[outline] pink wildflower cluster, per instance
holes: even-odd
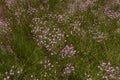
[[[116,80],[120,80],[120,78],[119,67],[115,66],[117,67],[112,66],[110,62],[106,63],[104,62],[98,66],[99,71],[100,70],[97,74],[97,76],[101,77],[101,79],[108,80],[115,79]]]
[[[85,73],[86,79],[87,80],[93,80],[91,75]]]
[[[114,3],[120,5],[120,0],[113,0]]]
[[[90,29],[89,32],[91,35],[92,39],[97,41],[98,42],[102,42],[106,40],[107,40],[107,34],[105,34],[105,33],[100,31],[96,29]]]
[[[54,14],[50,13],[52,14],[48,14],[48,17],[51,19],[55,19],[57,22],[61,23],[65,23],[69,22],[70,19],[68,15],[66,14]]]
[[[108,4],[107,3],[104,9],[104,12],[108,17],[112,19],[116,19],[116,18],[120,17],[120,15],[119,11],[115,11],[110,8],[114,8],[114,6],[119,6],[120,2],[120,1],[116,0],[113,0],[113,2]]]
[[[81,10],[86,11],[88,7],[94,6],[92,5],[98,0],[86,0],[85,2],[81,2],[79,7],[80,7]]]
[[[73,68],[75,67],[70,64],[66,64],[65,68],[63,69],[63,73],[64,75],[68,75],[75,72],[74,71],[75,69]]]
[[[0,28],[5,27],[9,26],[8,25],[8,22],[4,21],[1,17],[0,19]]]
[[[38,12],[38,9],[36,8],[32,8],[34,7],[29,6],[28,10],[28,14],[31,15]]]
[[[15,2],[15,0],[5,0],[6,5],[10,10],[11,8],[11,7]]]
[[[32,33],[34,34],[34,38],[37,42],[37,43],[40,47],[41,45],[45,47],[48,51],[52,51],[55,47],[58,47],[56,46],[62,43],[65,42],[64,37],[64,32],[62,32],[59,28],[55,27],[54,26],[54,25],[49,24],[51,25],[46,25],[49,23],[46,21],[42,21],[38,18],[36,19],[34,19],[33,22],[35,22],[35,26],[33,28]]]
[[[120,13],[118,12],[116,12],[112,10],[105,10],[105,13],[109,18],[114,19],[120,17]]]
[[[70,45],[66,45],[62,50],[62,58],[69,57],[71,57],[76,54],[76,50],[74,50],[74,47],[72,45],[68,46]]]
[[[53,64],[49,61],[51,60],[43,60],[45,61],[40,61],[40,65],[41,63],[44,67],[44,69],[47,69],[48,67],[48,70],[52,70],[50,69],[54,67],[54,65],[51,65]]]
[[[40,5],[39,5],[35,7],[30,4],[29,3],[28,10],[27,11],[29,15],[35,14],[40,11],[44,11],[49,10],[49,0],[38,0],[37,3],[40,3]],[[41,4],[42,2],[44,5]],[[34,2],[34,1],[33,0],[33,2]],[[32,3],[32,2],[31,1],[31,3]]]
[[[69,13],[74,13],[79,10],[81,11],[85,11],[90,7],[92,7],[97,0],[86,0],[85,2],[81,0],[73,0],[75,1],[70,1],[72,2],[68,4]]]
[[[23,69],[16,69],[15,66],[12,66],[10,70],[6,72],[5,71],[5,76],[3,80],[10,80],[14,78],[16,77],[14,76],[19,76],[23,71]]]
[[[70,28],[71,28],[70,32],[71,30],[70,34],[73,35],[80,35],[81,31],[80,29],[81,23],[80,21],[75,21],[72,23],[70,23]]]
[[[13,53],[11,52],[13,52],[10,45],[9,44],[5,44],[5,41],[3,40],[6,40],[6,42],[9,42],[8,37],[9,37],[9,33],[12,31],[10,27],[8,27],[9,23],[8,22],[3,20],[4,19],[0,19],[0,49],[1,47],[2,51],[7,52],[5,51]]]
[[[44,70],[42,72],[41,70],[41,74],[44,76],[42,77],[49,77],[53,75],[54,74],[56,74],[56,70],[54,65],[52,64],[50,60],[43,60],[45,61],[40,61],[40,63]]]
[[[9,26],[8,28],[9,23],[8,22],[3,20],[4,19],[0,19],[0,38],[4,36],[4,38],[6,34],[7,36],[8,32],[12,31],[11,30]]]

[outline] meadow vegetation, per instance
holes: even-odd
[[[120,0],[0,0],[0,80],[120,80]]]

